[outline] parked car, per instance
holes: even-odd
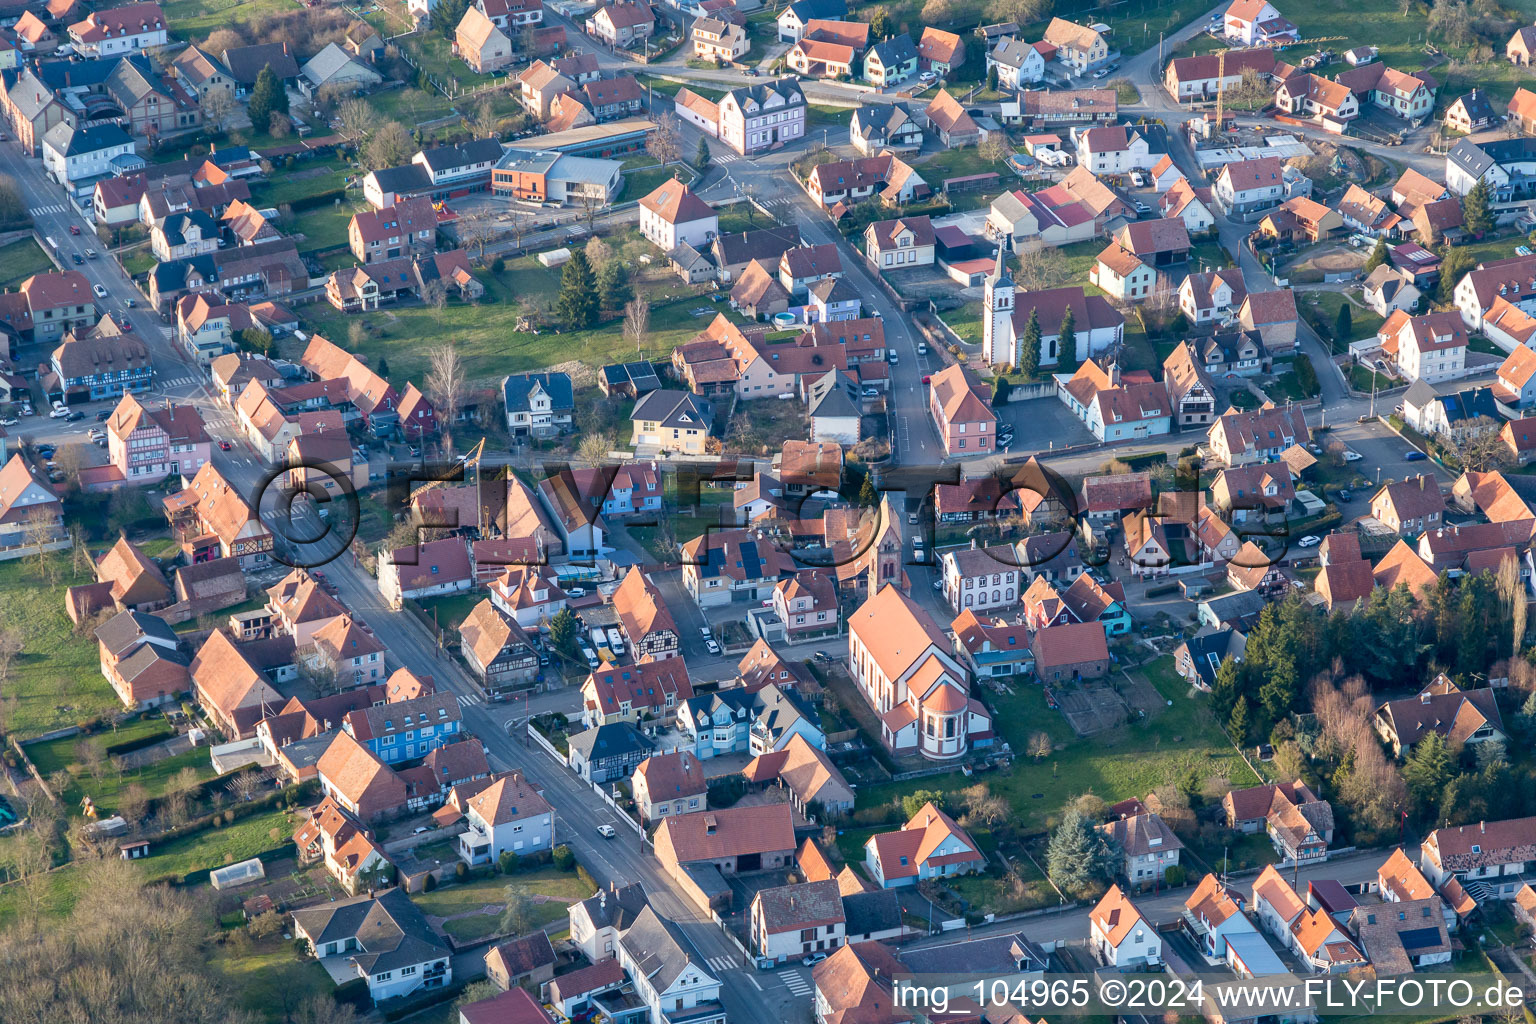
[[[78,266],[83,265],[85,261],[82,255],[78,253],[72,254],[72,260],[74,264]]]
[[[1298,546],[1305,548],[1309,548],[1320,544],[1320,538],[1315,535],[1307,535],[1298,540]]]
[[[597,833],[606,839],[613,839],[616,835],[616,830],[611,824],[602,824],[596,827]]]
[[[816,952],[807,956],[802,960],[802,964],[807,967],[811,967],[827,959],[828,954],[824,952]]]
[[[66,422],[76,422],[84,419],[86,415],[82,412],[77,410],[68,413],[65,417]]]
[[[61,419],[69,416],[69,410],[65,407],[61,405],[55,405],[50,411],[49,418]]]
[[[586,592],[585,588],[579,587],[572,587],[565,590],[568,597],[582,597],[586,596]]]
[[[1347,489],[1340,489],[1336,495],[1336,500],[1343,503],[1348,503],[1354,501],[1354,496],[1351,490]]]
[[[1346,462],[1352,462],[1361,461],[1364,457],[1360,454],[1352,450],[1345,450],[1343,457]]]
[[[704,641],[705,649],[712,655],[719,656],[722,651],[717,641],[711,638]]]
[[[1424,452],[1416,450],[1411,450],[1403,455],[1403,461],[1411,462],[1424,461],[1427,457]]]

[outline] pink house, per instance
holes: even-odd
[[[930,412],[947,454],[962,456],[995,452],[996,417],[990,406],[990,388],[971,379],[960,364],[955,364],[932,376],[930,391]]]
[[[211,459],[211,442],[200,413],[192,405],[146,405],[133,395],[126,393],[106,423],[108,451],[114,482],[144,485],[156,483],[171,475],[178,474],[190,479]]]
[[[772,600],[775,613],[784,624],[788,642],[798,642],[798,638],[817,633],[836,631],[838,627],[838,602],[835,588],[827,573],[817,570],[802,570],[792,577],[780,581],[774,589]]]

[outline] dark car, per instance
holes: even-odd
[[[120,329],[125,332],[131,332],[135,329],[133,323],[125,317],[120,317],[118,321]]]
[[[69,413],[65,418],[66,422],[75,422],[85,419],[85,414],[77,410]]]
[[[1427,457],[1424,452],[1416,450],[1411,450],[1403,455],[1403,461],[1409,462],[1424,461]]]
[[[745,76],[750,77],[758,77],[759,73],[756,68],[749,68],[744,71]]]
[[[221,451],[228,451],[232,450],[232,443],[226,440],[221,440],[219,443],[219,447]]]
[[[103,410],[96,413],[95,418],[97,422],[103,422],[110,418],[111,414],[111,410]]]
[[[72,260],[74,264],[78,266],[84,264],[85,260],[79,253],[72,254]]]
[[[69,229],[72,236],[77,236],[81,234],[79,226],[75,225],[71,225]]]
[[[1336,496],[1338,501],[1344,503],[1349,503],[1354,500],[1354,496],[1351,490],[1345,489],[1341,489]]]

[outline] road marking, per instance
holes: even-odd
[[[474,706],[480,703],[479,697],[475,695],[457,695],[456,699],[461,706],[466,708]]]
[[[785,985],[796,997],[803,997],[811,994],[814,987],[800,972],[792,971],[780,975]]]
[[[710,968],[716,971],[722,971],[733,970],[738,966],[734,956],[720,955],[722,956],[709,957],[706,961]]]
[[[30,208],[29,213],[35,217],[47,214],[61,214],[66,212],[66,208],[61,204],[51,204],[48,205]]]
[[[179,387],[197,383],[196,378],[188,376],[183,376],[160,381],[162,387]]]
[[[746,980],[750,983],[760,992],[764,991],[762,987],[751,974],[746,974]]]

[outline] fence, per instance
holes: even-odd
[[[36,783],[51,802],[57,803],[59,798],[52,790],[38,769],[25,752],[22,746],[12,735],[8,740],[24,766]],[[68,730],[58,730],[61,736],[73,735],[81,731],[76,727],[72,732]]]
[[[612,809],[622,822],[643,838],[644,834],[644,827],[640,822],[630,816],[628,812],[621,808],[608,790],[600,783],[589,783],[593,789]]]

